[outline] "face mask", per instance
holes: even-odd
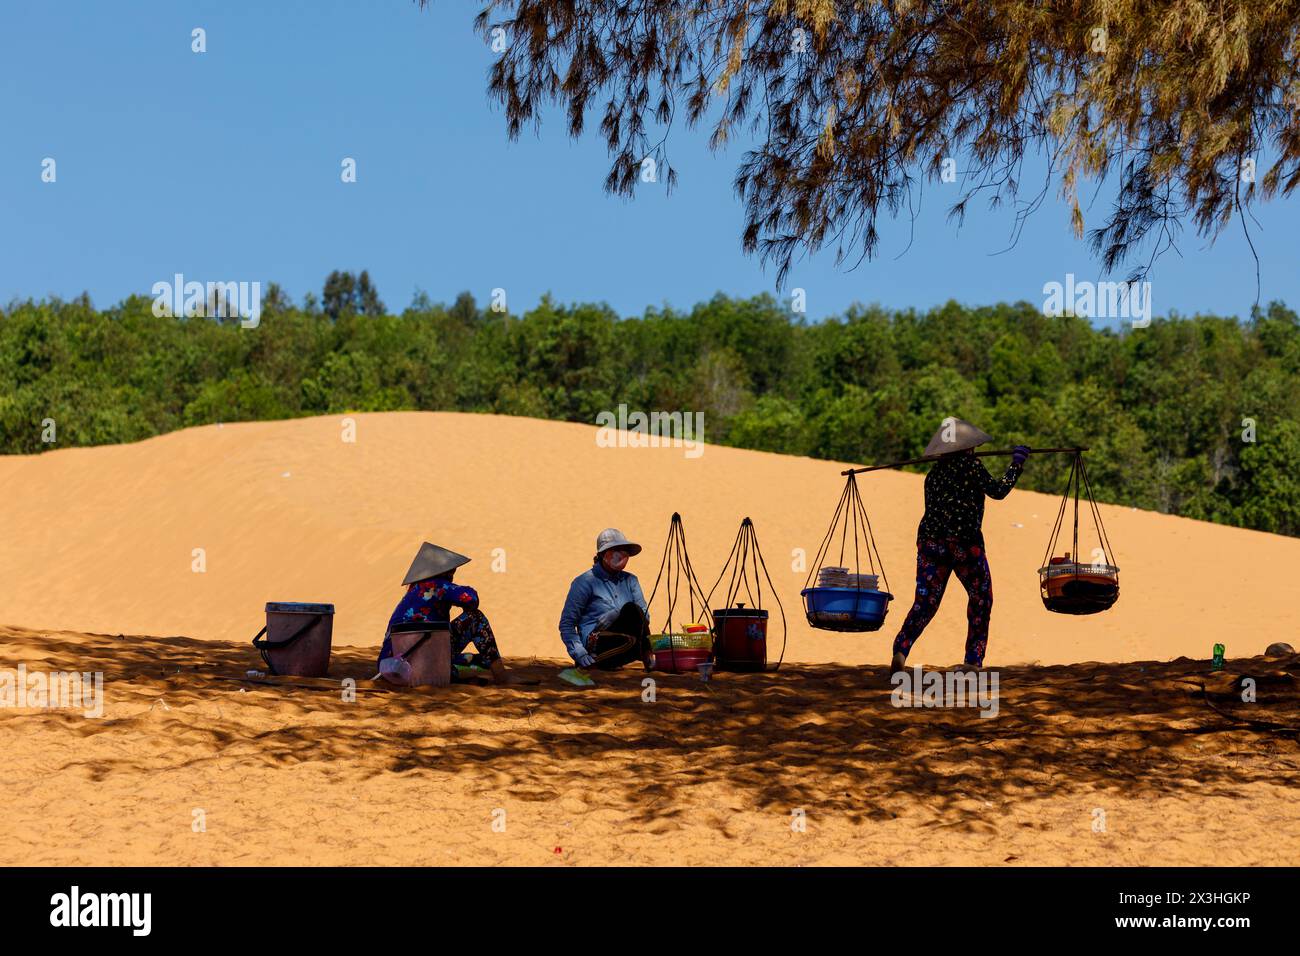
[[[609,570],[616,571],[622,571],[626,565],[628,560],[628,555],[624,552],[615,550],[615,551],[606,552],[604,558],[606,566]]]

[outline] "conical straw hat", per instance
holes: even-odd
[[[991,440],[991,436],[975,426],[963,420],[948,416],[943,422],[925,449],[924,456],[939,455],[971,449]]]
[[[469,562],[470,558],[426,541],[421,546],[402,583],[406,585],[444,574]]]

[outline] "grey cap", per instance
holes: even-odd
[[[469,562],[471,558],[425,541],[420,548],[402,583],[407,585],[443,574]]]
[[[596,552],[599,556],[606,551],[616,549],[625,551],[631,556],[641,552],[642,547],[638,544],[628,541],[620,530],[613,528],[606,528],[598,534],[596,542]]]
[[[975,426],[963,420],[951,417],[945,419],[925,449],[924,456],[939,455],[971,449],[991,440],[991,436]]]

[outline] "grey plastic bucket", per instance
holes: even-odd
[[[333,604],[291,602],[268,602],[265,607],[267,623],[253,639],[253,644],[260,652],[270,673],[278,675],[316,677],[325,676],[328,672],[332,642]]]
[[[451,641],[449,624],[439,622],[421,622],[396,625],[390,629],[389,635],[394,656],[403,657],[411,666],[411,674],[408,686],[448,686],[451,682]]]

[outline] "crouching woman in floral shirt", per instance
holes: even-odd
[[[488,669],[497,683],[536,683],[509,675],[504,667],[490,623],[480,607],[478,595],[472,587],[454,584],[455,569],[472,559],[449,550],[424,542],[403,582],[406,592],[391,616],[379,658],[380,663],[393,656],[391,630],[396,625],[417,622],[428,622],[449,627],[454,680],[456,664],[475,664]],[[451,607],[462,608],[455,620],[450,620]],[[472,643],[478,654],[465,654],[465,648]]]

